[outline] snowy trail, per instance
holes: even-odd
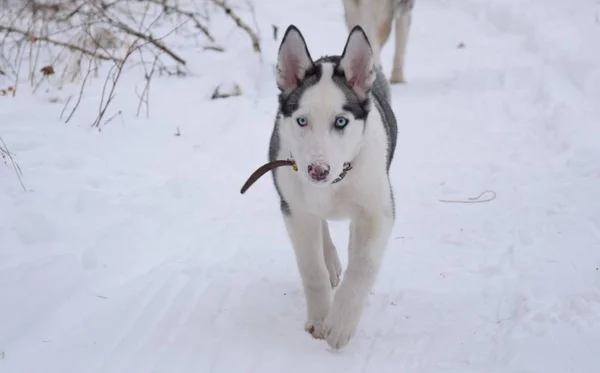
[[[254,2],[264,38],[264,65],[259,63],[243,40],[230,39],[240,49],[196,64],[205,75],[184,80],[158,79],[151,121],[114,122],[101,133],[55,121],[57,106],[35,97],[0,103],[0,133],[18,159],[31,193],[22,193],[9,167],[0,167],[0,346],[0,372],[332,372],[543,372],[593,372],[600,362],[600,152],[600,49],[600,26],[594,21],[600,5],[590,0],[571,4],[559,0],[495,1],[417,0],[407,54],[407,86],[393,86],[393,103],[399,122],[399,142],[391,173],[397,202],[398,218],[381,273],[354,340],[338,354],[303,331],[304,303],[300,281],[270,181],[264,177],[242,197],[238,191],[248,174],[264,160],[276,104],[276,90],[271,71],[278,46],[265,25],[277,24],[282,31],[292,22],[304,33],[312,56],[340,52],[346,37],[341,1],[260,1]],[[246,95],[235,99],[210,101],[205,98],[223,77],[239,81]],[[491,188],[498,194],[493,202],[477,204],[440,203],[439,199],[467,199]],[[345,265],[346,224],[332,223],[332,233]],[[388,43],[382,59],[388,76],[393,52]],[[182,136],[172,136],[179,126]]]

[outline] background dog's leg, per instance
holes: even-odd
[[[375,20],[376,24],[372,26],[375,30],[369,35],[371,45],[373,53],[375,63],[379,68],[383,68],[381,61],[381,51],[384,47],[388,40],[391,33],[393,19],[391,15],[391,9],[389,12],[375,14],[371,17]]]
[[[327,221],[324,220],[322,224],[323,233],[323,237],[324,257],[326,266],[329,273],[330,282],[332,287],[333,288],[337,287],[340,281],[342,270],[341,263],[338,254],[337,250],[332,240],[329,230]]]
[[[323,245],[323,228],[321,219],[295,210],[291,215],[284,215],[284,221],[294,249],[298,268],[303,284],[307,307],[307,320],[305,324],[305,330],[312,334],[315,338],[323,338],[323,322],[329,311],[331,303],[332,293],[328,270],[325,264]]]
[[[361,0],[342,0],[344,8],[344,19],[349,32],[355,25],[361,25],[366,34],[372,49],[374,64],[382,69],[381,56],[381,50],[387,41],[391,32],[392,23],[393,19],[392,14],[392,4],[391,0],[381,0],[377,1]]]
[[[393,225],[393,217],[380,215],[376,216],[361,217],[351,222],[351,226],[348,268],[345,272],[343,280],[336,293],[331,310],[325,321],[325,337],[330,346],[338,349],[344,347],[353,336],[360,320],[365,303],[369,293],[377,278],[380,268],[382,259]]]
[[[406,46],[412,18],[412,9],[401,8],[395,18],[395,51],[393,61],[393,67],[390,82],[393,83],[405,83],[404,69],[404,65]]]

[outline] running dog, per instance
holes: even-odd
[[[395,206],[393,193],[388,174],[395,150],[397,138],[397,122],[391,107],[389,83],[374,61],[373,51],[366,33],[360,26],[352,27],[341,55],[325,56],[313,61],[300,31],[292,24],[286,31],[279,48],[277,65],[276,82],[279,89],[278,110],[270,140],[268,156],[270,161],[287,160],[295,167],[280,167],[272,171],[273,182],[279,197],[281,210],[289,238],[293,247],[300,276],[302,280],[307,308],[306,331],[337,349],[344,348],[353,336],[360,320],[367,297],[377,278],[385,251],[395,220]],[[329,232],[327,220],[350,220],[348,267],[341,282],[342,270],[337,251]]]

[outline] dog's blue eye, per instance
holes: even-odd
[[[298,125],[302,126],[303,127],[307,125],[307,119],[304,117],[298,117],[296,121],[297,121]]]
[[[335,123],[335,127],[340,129],[345,127],[348,123],[348,119],[347,119],[343,117],[337,117]]]

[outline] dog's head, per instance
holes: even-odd
[[[366,120],[371,106],[370,93],[374,78],[372,49],[362,28],[358,26],[354,27],[349,34],[341,56],[327,56],[313,62],[301,32],[293,25],[288,27],[279,49],[277,68],[277,84],[280,91],[279,100],[281,117],[280,126],[283,139],[290,147],[300,173],[315,184],[325,184],[330,182],[342,172],[344,163],[352,160],[359,151],[365,131]]]

